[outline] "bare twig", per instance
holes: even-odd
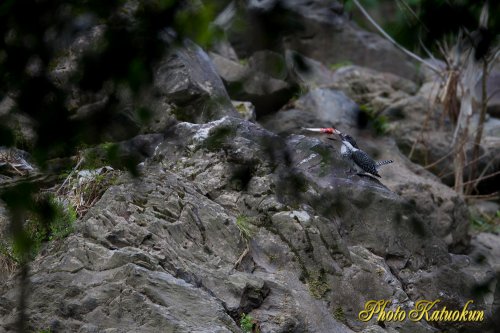
[[[483,62],[482,93],[480,117],[475,138],[474,141],[472,157],[475,162],[471,166],[469,174],[469,180],[474,179],[477,168],[477,157],[479,154],[479,150],[483,133],[487,109],[487,82],[488,62],[485,58]],[[470,194],[474,186],[467,186],[466,190],[466,194]],[[474,184],[478,184],[475,181]],[[468,182],[463,185],[470,183]]]
[[[485,169],[487,172],[487,169],[491,166],[494,161],[495,160],[491,160],[486,166],[482,173],[478,176],[483,176],[485,173]],[[442,173],[438,175],[439,178],[443,178],[451,175],[455,172],[453,171],[446,173]],[[467,167],[471,165],[476,160],[470,160],[472,161],[467,161],[469,162],[465,164],[464,167]],[[477,162],[486,156],[487,156],[487,153],[485,153],[483,154],[477,158]],[[449,153],[445,156],[450,156],[453,152],[453,151]]]
[[[246,241],[246,247],[242,254],[239,257],[235,263],[233,267],[235,269],[239,266],[245,257],[249,252],[249,250],[250,250],[248,241]]]
[[[57,189],[56,193],[60,193],[61,189],[64,188],[65,184],[69,181],[76,170],[78,170],[79,167],[82,162],[83,162],[84,158],[83,157],[79,159],[76,165],[72,170],[70,173],[66,178],[59,188]]]
[[[459,114],[459,102],[457,97],[458,91],[457,86],[458,88],[461,73],[457,70],[450,70],[445,84],[442,102],[444,108],[443,117],[441,118],[441,122],[444,123],[444,117],[446,114],[453,124],[457,122]]]
[[[438,93],[430,106],[427,111],[425,119],[422,127],[417,138],[413,144],[409,154],[407,158],[411,159],[415,150],[417,145],[421,142],[423,138],[424,132],[427,128],[431,117],[431,114],[437,99],[438,99]],[[436,82],[435,82],[434,84],[440,84]],[[433,86],[432,90],[436,88],[434,87]]]
[[[488,96],[486,100],[487,102],[488,103],[491,99],[492,98],[497,94],[500,93],[500,89],[497,89],[495,90]]]
[[[430,58],[435,61],[436,59],[435,57],[428,49],[424,44],[421,38],[419,36],[419,43],[422,48],[429,58]]]
[[[451,151],[446,154],[430,164],[425,165],[424,168],[425,169],[429,169],[433,167],[441,162],[446,159],[454,153],[455,152]]]
[[[415,12],[406,1],[402,0],[398,0],[398,5],[400,2],[403,6],[399,5],[402,7],[406,8],[406,9],[420,24],[428,33],[429,31],[429,30],[422,20],[421,20]]]
[[[500,171],[495,171],[497,172],[494,172],[485,176],[477,178],[477,179],[470,180],[466,182],[463,183],[463,185],[466,185],[479,182],[483,180],[488,179],[494,177],[498,175],[500,175]]]
[[[464,145],[463,143],[458,143],[453,151],[455,152],[454,163],[455,175],[455,179],[454,183],[455,191],[460,194],[463,194],[463,173],[466,155],[465,156]],[[466,133],[467,129],[466,127],[465,131]]]
[[[500,198],[500,192],[494,192],[494,193],[483,195],[465,195],[464,198],[469,199],[483,199]]]

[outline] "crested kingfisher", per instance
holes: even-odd
[[[389,164],[394,162],[391,160],[385,160],[376,162],[365,152],[359,148],[356,142],[353,137],[347,134],[341,132],[334,128],[305,128],[305,130],[321,133],[328,134],[338,134],[342,142],[341,151],[341,156],[346,159],[350,160],[357,169],[359,169],[363,172],[373,175],[380,178],[381,177],[378,172],[378,168],[384,165]],[[333,138],[330,139],[334,140]]]

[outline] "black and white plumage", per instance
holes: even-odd
[[[302,128],[305,130],[312,132],[327,134],[331,135],[335,134],[339,135],[342,141],[341,152],[341,156],[345,159],[350,161],[356,169],[361,169],[361,171],[365,172],[378,177],[382,177],[378,173],[378,168],[384,165],[389,164],[394,162],[391,160],[385,160],[376,162],[367,154],[359,148],[356,142],[353,137],[347,134],[341,132],[333,127],[328,128]],[[336,140],[330,136],[329,139]]]
[[[347,134],[338,134],[341,135],[342,140],[345,140],[351,144],[354,148],[359,149],[359,148],[353,137]],[[344,144],[342,144],[341,149],[341,153],[342,157],[347,158],[349,158],[351,154],[351,150]]]
[[[381,161],[377,161],[376,164],[376,168],[378,169],[382,166],[392,163],[393,163],[393,160],[383,160]]]
[[[363,171],[380,178],[380,176],[377,169],[381,166],[394,162],[391,160],[387,160],[376,162],[366,153],[360,149],[353,138],[349,135],[341,133],[339,134],[342,141],[341,153],[344,158],[348,158],[354,162],[354,165]]]

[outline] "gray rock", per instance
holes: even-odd
[[[282,8],[290,10],[300,14],[310,19],[324,23],[329,23],[333,25],[337,25],[343,23],[343,18],[340,14],[343,10],[342,5],[337,1],[331,1],[327,2],[321,1],[293,0],[253,0],[248,1],[247,5],[250,10],[254,10],[267,11],[272,9],[277,6],[282,6]]]
[[[473,247],[477,248],[478,252],[475,254],[485,256],[487,260],[494,272],[500,272],[500,236],[495,234],[489,233],[479,233],[473,237],[471,242]],[[481,258],[475,258],[480,259]]]
[[[0,120],[2,124],[13,131],[16,146],[24,149],[31,148],[35,143],[36,139],[35,124],[33,120],[28,116],[16,111],[16,103],[12,97],[6,94],[0,102]]]
[[[417,203],[418,209],[423,216],[432,215],[436,222],[435,231],[446,243],[450,248],[456,251],[463,251],[468,244],[467,228],[468,224],[468,213],[464,202],[455,192],[440,183],[439,179],[423,169],[413,164],[401,153],[393,141],[380,139],[361,132],[357,136],[357,106],[341,92],[329,89],[315,89],[295,102],[296,109],[282,110],[271,116],[262,119],[263,126],[276,133],[286,135],[294,133],[301,133],[301,127],[324,127],[332,125],[357,137],[362,149],[366,150],[369,154],[379,160],[391,159],[396,162],[392,165],[382,168],[381,172],[386,186],[406,199]],[[388,91],[387,98],[392,98],[391,94],[396,92],[395,87],[406,86],[408,90],[415,88],[405,80],[391,75],[379,75],[370,70],[352,68],[352,70],[346,69],[349,75],[342,76],[347,79],[343,82],[345,88],[349,87],[350,79],[360,83],[364,80],[376,82]],[[369,97],[357,95],[359,99]]]
[[[379,72],[369,68],[354,66],[346,66],[336,71],[333,80],[332,86],[343,91],[358,104],[368,106],[376,112],[381,112],[390,107],[395,103],[402,99],[414,94],[417,92],[417,86],[411,81],[390,73]]]
[[[394,163],[383,168],[379,171],[383,177],[383,183],[393,191],[413,204],[416,211],[422,216],[427,216],[434,221],[433,232],[443,240],[451,251],[455,253],[464,251],[469,245],[468,227],[469,223],[469,215],[466,204],[461,196],[447,186],[443,185],[438,178],[423,168],[410,162],[407,157],[400,152],[393,139],[375,139],[367,142],[376,147],[383,147],[383,149],[366,149],[377,153],[377,159],[382,160],[391,159]]]
[[[248,59],[248,65],[250,70],[265,73],[270,76],[277,79],[284,80],[287,78],[287,69],[284,57],[278,53],[266,50],[262,50],[253,53]]]
[[[486,88],[487,92],[488,100],[487,107],[487,111],[492,117],[500,118],[500,93],[499,89],[500,85],[500,70],[492,70],[488,76]],[[474,92],[474,96],[476,100],[480,103],[482,100],[482,80],[480,80],[476,86]]]
[[[138,134],[155,133],[164,131],[170,124],[178,119],[183,121],[202,122],[214,120],[226,115],[238,116],[238,113],[233,108],[228,95],[207,54],[198,45],[186,40],[183,45],[176,49],[172,49],[155,66],[153,77],[153,89],[148,90],[138,99],[133,99],[129,91],[123,90],[116,92],[119,100],[119,110],[114,114],[105,141],[119,141],[128,139]],[[74,112],[73,118],[81,120],[97,116],[109,106],[109,89],[104,89],[95,94],[83,93],[74,85],[70,83],[70,78],[74,75],[83,56],[97,47],[102,40],[106,29],[106,25],[96,25],[87,30],[74,40],[56,61],[50,75],[54,82],[66,90],[71,97],[67,103],[67,107]],[[133,15],[138,6],[127,3],[122,13],[133,24]],[[147,105],[149,113],[148,121],[144,121],[136,111],[138,105]]]
[[[355,64],[371,68],[383,72],[388,72],[412,80],[417,80],[418,77],[415,65],[401,52],[386,40],[374,33],[368,32],[361,29],[352,22],[348,21],[339,29],[335,28],[323,23],[310,22],[305,21],[306,27],[302,33],[288,36],[286,46],[306,55],[312,58],[328,64],[334,64],[346,61],[350,61]],[[322,45],[322,47],[314,47],[318,45]]]
[[[184,48],[176,50],[165,59],[159,63],[155,73],[154,83],[156,94],[175,105],[175,108],[172,113],[179,120],[201,123],[218,119],[225,115],[230,115],[237,116],[237,112],[233,108],[223,84],[216,72],[207,54],[198,46],[191,42],[186,41]]]
[[[480,201],[472,202],[469,207],[471,211],[477,215],[481,215],[483,216],[485,215],[490,217],[494,217],[500,209],[500,204],[497,203],[493,201],[479,200]]]
[[[227,32],[230,40],[240,56],[246,56],[257,50],[264,49],[271,49],[275,50],[292,49],[297,51],[306,56],[320,61],[327,65],[348,61],[384,72],[390,72],[409,79],[416,79],[418,75],[416,67],[402,52],[398,50],[388,41],[376,34],[362,30],[343,13],[343,6],[339,1],[273,0],[263,1],[257,0],[248,2],[245,6],[240,6],[238,25],[228,28]],[[242,28],[242,21],[246,23]],[[273,33],[269,35],[269,28]]]
[[[413,150],[411,157],[412,161],[424,166],[429,166],[428,170],[440,177],[441,181],[450,186],[454,185],[454,177],[453,156],[450,152],[453,133],[453,128],[447,124],[439,125],[440,119],[432,116],[428,120],[429,112],[440,115],[438,110],[434,111],[428,100],[421,96],[412,96],[401,99],[383,113],[397,112],[399,117],[392,120],[389,124],[389,130],[394,137],[401,151],[407,155]],[[498,138],[491,135],[494,130],[494,124],[486,122],[487,128],[481,142],[476,168],[486,175],[492,174],[500,170],[500,147],[498,143]],[[480,182],[477,187],[479,193],[494,193],[495,189],[496,178],[492,177]],[[467,165],[464,169],[464,176],[468,177],[470,171],[473,151],[472,142],[465,146],[467,157]],[[474,131],[473,126],[470,131]]]
[[[467,256],[449,255],[446,242],[436,233],[438,215],[422,215],[418,200],[413,204],[373,178],[345,174],[345,163],[339,156],[337,150],[314,138],[296,135],[284,139],[250,122],[229,116],[206,124],[179,123],[171,128],[166,138],[144,164],[141,179],[124,178],[106,192],[98,203],[77,224],[77,233],[48,247],[47,251],[33,262],[29,277],[31,288],[27,307],[29,330],[90,331],[154,331],[160,329],[179,332],[237,332],[240,313],[249,313],[263,332],[343,332],[362,331],[374,324],[358,322],[357,315],[370,297],[393,299],[404,305],[421,298],[434,299],[438,297],[451,306],[457,306],[472,297],[479,308],[484,304],[481,296],[470,294],[477,280],[467,265]],[[12,330],[17,311],[18,290],[14,279],[0,286],[0,330]],[[402,332],[434,332],[435,329],[424,324],[402,323]]]
[[[484,130],[485,136],[495,137],[496,138],[500,138],[500,119],[491,117],[488,117],[484,124]]]
[[[420,66],[420,75],[422,78],[424,83],[425,82],[435,82],[439,77],[439,75],[434,71],[428,67],[424,65]],[[445,62],[439,59],[433,58],[435,59],[427,58],[425,60],[426,62],[443,71],[445,71],[447,66]]]
[[[78,66],[78,62],[85,53],[93,51],[97,49],[100,42],[102,42],[106,29],[105,25],[92,22],[91,26],[83,29],[75,39],[69,42],[69,45],[61,45],[61,51],[62,55],[55,61],[53,68],[51,68],[50,75],[54,82],[62,87],[69,85],[71,76],[74,74]],[[74,85],[70,87],[74,90]],[[73,100],[69,103],[75,103]]]
[[[229,42],[226,40],[222,39],[215,42],[215,44],[212,49],[213,52],[221,56],[230,60],[238,62],[239,61],[238,57],[236,53]]]
[[[307,127],[338,127],[348,132],[349,130],[357,127],[357,121],[359,113],[359,107],[341,91],[327,88],[316,88],[307,93],[294,102],[291,109],[284,109],[274,114],[264,118],[259,122],[267,129],[281,135],[285,135],[302,132],[300,128]]]
[[[236,100],[249,101],[254,105],[258,116],[274,112],[286,103],[292,96],[295,90],[290,84],[280,79],[276,78],[260,70],[272,67],[273,59],[266,60],[267,53],[253,57],[252,64],[256,68],[233,61],[216,54],[212,52],[211,57],[217,72],[224,81],[231,97]],[[282,73],[285,67],[283,62],[282,69],[274,68],[274,72],[276,76],[284,76]],[[279,61],[283,60],[275,55],[274,60]]]
[[[240,114],[243,119],[251,121],[255,121],[256,119],[256,115],[255,108],[252,103],[248,102],[240,101],[232,101],[232,103],[237,112]]]
[[[454,180],[453,157],[450,153],[453,130],[449,123],[441,123],[441,109],[434,101],[437,91],[431,82],[422,87],[418,93],[416,85],[410,81],[388,73],[379,73],[373,70],[356,66],[350,66],[338,70],[335,74],[332,86],[343,91],[359,105],[370,113],[386,117],[386,124],[388,132],[394,137],[400,150],[409,157],[411,151],[411,160],[423,166],[430,165],[429,170],[439,177],[446,185],[453,186]],[[483,171],[487,174],[491,174],[500,170],[499,147],[498,140],[495,136],[497,125],[493,117],[485,123],[485,129],[479,153],[481,157],[478,161],[477,170]],[[489,178],[479,183],[478,187],[479,193],[491,193],[496,190],[492,184],[496,182],[496,178]],[[472,145],[468,145],[466,149],[468,160],[472,160]],[[470,132],[474,133],[478,118],[471,120]],[[466,166],[464,176],[469,174],[470,168]]]
[[[286,64],[288,69],[290,80],[299,85],[311,88],[326,86],[333,82],[334,72],[329,69],[320,62],[304,56],[297,52],[290,50],[286,50],[285,53]]]

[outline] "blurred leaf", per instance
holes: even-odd
[[[128,81],[131,88],[136,94],[139,91],[140,87],[151,81],[150,70],[147,69],[145,64],[140,58],[134,58],[130,63],[129,68],[129,72]]]
[[[150,122],[152,118],[152,114],[151,110],[147,107],[141,106],[136,111],[136,113],[140,122],[143,124],[146,124]]]
[[[0,124],[0,146],[5,146],[9,147],[14,145],[15,141],[15,137],[13,131],[9,128],[2,124]]]
[[[174,26],[177,31],[182,31],[184,35],[203,47],[206,47],[210,45],[218,34],[219,33],[214,25],[211,24],[215,17],[215,8],[212,4],[194,5],[192,1],[189,1],[182,11],[180,11],[176,17]]]

